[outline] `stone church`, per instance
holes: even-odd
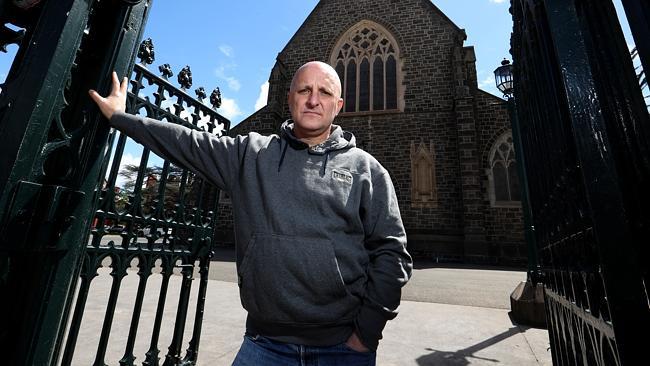
[[[254,131],[264,134],[278,133],[280,124],[288,117],[287,94],[293,73],[303,63],[313,60],[327,62],[337,70],[343,85],[344,108],[334,123],[355,134],[358,146],[372,154],[390,172],[397,194],[408,238],[408,249],[414,255],[432,257],[436,260],[499,264],[523,264],[526,259],[518,181],[509,120],[503,100],[478,88],[473,47],[465,45],[466,33],[456,25],[429,0],[321,0],[279,54],[270,75],[267,105],[233,128],[232,135]],[[231,212],[229,198],[222,193],[217,236],[220,246],[233,243]]]

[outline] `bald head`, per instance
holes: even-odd
[[[332,122],[343,106],[343,100],[341,96],[341,83],[335,70],[329,65],[323,62],[313,61],[305,64],[298,69],[294,75],[288,95],[288,104],[294,124],[293,131],[296,137],[307,143],[311,146],[323,142],[329,135]]]
[[[340,78],[334,68],[332,68],[329,64],[319,61],[312,61],[304,64],[296,71],[293,77],[290,88],[290,92],[295,90],[296,86],[297,88],[296,82],[299,78],[300,74],[308,70],[317,70],[323,73],[329,80],[332,84],[334,88],[335,96],[340,98],[342,90]]]

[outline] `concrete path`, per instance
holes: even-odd
[[[509,318],[509,294],[525,276],[525,272],[490,268],[453,267],[419,262],[416,266],[412,281],[404,288],[399,317],[387,324],[379,349],[377,364],[381,366],[474,365],[551,365],[547,331],[515,325]],[[216,261],[212,261],[200,347],[198,365],[230,365],[241,343],[246,315],[239,302],[232,251],[217,252]],[[102,269],[94,284],[95,290],[89,298],[73,364],[80,365],[93,364],[110,284],[108,269]],[[105,361],[109,365],[117,365],[124,351],[137,284],[137,276],[131,271],[122,286]],[[149,346],[160,276],[151,276],[135,347],[136,363],[140,365]],[[159,345],[163,360],[171,337],[176,305],[172,300],[166,307]],[[172,276],[168,295],[171,301],[180,291],[180,276]],[[193,311],[188,318],[183,349],[187,347],[193,324]],[[192,302],[196,301],[197,281],[193,287]]]
[[[500,365],[507,366],[542,365],[551,365],[547,331],[516,326],[510,321],[508,310],[456,305],[403,301],[398,318],[388,323],[378,353],[377,366],[403,366]],[[230,365],[239,347],[244,329],[245,313],[239,304],[236,284],[222,281],[211,281],[208,298],[209,307],[216,310],[206,312],[198,365]]]

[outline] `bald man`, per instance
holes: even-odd
[[[125,113],[127,78],[120,83],[114,72],[112,93],[105,98],[91,90],[90,95],[113,126],[156,153],[193,171],[228,193],[232,198],[237,254],[237,266],[241,303],[248,313],[244,341],[232,365],[347,365],[374,365],[377,347],[386,322],[396,316],[402,287],[410,277],[413,263],[406,249],[406,237],[391,179],[387,171],[368,153],[356,147],[354,136],[332,123],[343,106],[340,78],[332,67],[322,62],[309,62],[299,68],[294,75],[287,97],[292,119],[283,123],[279,135],[262,136],[256,133],[234,137],[218,137],[179,126]]]

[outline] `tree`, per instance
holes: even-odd
[[[120,191],[122,195],[116,195],[116,203],[118,205],[117,198],[126,195],[132,195],[135,190],[136,183],[140,174],[142,174],[141,201],[142,208],[145,215],[149,215],[154,213],[159,199],[159,185],[163,171],[163,167],[155,166],[146,167],[141,171],[140,166],[133,164],[125,164],[119,174],[124,180],[124,184]],[[167,216],[172,215],[175,210],[175,206],[178,201],[180,188],[180,183],[183,171],[182,169],[174,165],[170,165],[165,182],[165,189],[162,195],[164,210]]]

